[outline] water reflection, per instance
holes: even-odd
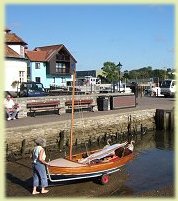
[[[161,149],[168,149],[172,150],[174,147],[174,132],[158,131],[155,134],[155,138],[156,148]]]
[[[130,176],[129,177],[125,184],[125,188],[132,190],[136,194],[146,191],[157,189],[174,183],[174,133],[164,132],[153,132],[143,136],[142,140],[138,141],[136,147],[136,156],[135,160],[130,163],[126,166],[126,170]]]

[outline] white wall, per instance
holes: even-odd
[[[3,63],[5,64],[5,69],[4,71],[5,75],[4,80],[5,84],[4,87],[5,87],[4,91],[16,91],[17,89],[18,88],[13,88],[11,85],[13,81],[19,81],[19,71],[25,71],[24,76],[24,81],[27,81],[27,62],[25,61],[13,61],[7,60]]]
[[[21,56],[24,57],[25,53],[24,55],[24,47],[20,45],[7,45]]]

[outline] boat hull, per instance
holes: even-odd
[[[120,167],[116,167],[118,168],[112,168],[114,169],[100,171],[96,172],[81,174],[71,174],[73,175],[67,174],[49,174],[48,172],[48,178],[50,182],[57,182],[70,181],[74,180],[87,179],[92,178],[101,177],[101,176],[106,174],[109,175],[120,170]]]
[[[133,159],[133,153],[132,153],[128,155],[120,158],[115,156],[113,157],[111,157],[105,158],[105,160],[89,164],[85,165],[76,163],[78,162],[71,162],[74,164],[69,166],[71,167],[53,166],[48,166],[47,168],[47,172],[49,180],[53,182],[58,181],[62,181],[80,179],[87,178],[98,177],[104,174],[110,174],[117,171],[123,166]]]

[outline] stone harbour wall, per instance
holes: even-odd
[[[86,142],[90,139],[92,141],[96,141],[98,137],[102,137],[106,134],[111,135],[117,132],[117,133],[121,134],[127,131],[128,127],[128,120],[131,116],[132,125],[131,123],[131,130],[140,130],[141,123],[145,127],[149,128],[153,128],[155,124],[154,115],[155,117],[155,109],[148,110],[142,110],[115,114],[99,116],[80,119],[75,119],[74,132],[73,139],[73,143],[77,142],[79,144]],[[66,121],[61,121],[53,123],[49,122],[48,124],[32,125],[22,127],[10,128],[6,128],[5,132],[6,134],[6,142],[5,140],[6,148],[6,154],[8,155],[17,152],[29,153],[33,149],[34,145],[34,140],[39,136],[46,138],[47,142],[47,146],[56,146],[60,140],[60,132],[64,130],[64,138],[63,143],[66,144],[69,139],[71,120],[64,120]]]

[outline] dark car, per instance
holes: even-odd
[[[42,83],[36,82],[22,82],[20,86],[19,96],[22,97],[32,97],[47,96],[48,94],[46,93]]]

